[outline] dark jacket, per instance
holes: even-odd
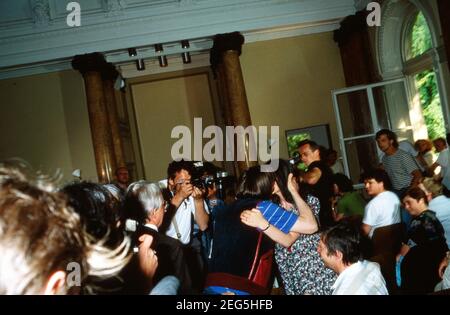
[[[214,231],[214,240],[212,254],[212,258],[209,272],[218,272],[229,273],[237,276],[248,277],[252,266],[258,241],[259,233],[255,228],[244,225],[240,219],[240,215],[244,210],[251,209],[256,206],[258,200],[254,199],[237,199],[234,203],[219,209],[216,215],[216,221]],[[264,235],[261,243],[260,254],[264,253],[273,248],[274,244],[269,238]]]

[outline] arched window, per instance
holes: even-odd
[[[405,140],[413,143],[417,140],[427,138],[432,139],[445,136],[446,128],[450,131],[450,115],[448,105],[450,98],[450,75],[446,62],[443,43],[439,33],[439,17],[430,0],[383,0],[382,6],[381,26],[369,29],[376,44],[375,53],[381,82],[344,88],[332,91],[342,157],[346,173],[355,183],[359,180],[361,172],[371,166],[376,165],[381,154],[374,140],[375,133],[380,129],[387,128],[395,131],[401,141]]]
[[[444,118],[435,71],[431,54],[431,50],[433,46],[430,30],[425,17],[421,11],[416,10],[404,19],[405,23],[404,36],[402,40],[403,52],[403,73],[407,76],[414,101],[419,103],[429,139],[433,139],[440,137],[444,137],[446,132]]]

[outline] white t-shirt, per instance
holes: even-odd
[[[376,263],[365,260],[363,261],[359,261],[346,268],[338,277],[332,287],[333,289],[333,295],[388,295],[388,293],[384,279],[381,273],[379,265]]]
[[[176,213],[174,217],[176,221],[181,238],[177,238],[177,233],[174,224],[172,219],[172,221],[167,231],[166,230],[166,235],[179,240],[184,244],[188,244],[191,240],[192,224],[192,218],[196,219],[195,218],[195,205],[194,200],[192,196],[190,196],[182,202],[178,209],[177,209]],[[204,201],[204,208],[207,213],[208,211],[208,207]]]
[[[366,205],[364,214],[363,223],[371,226],[372,228],[369,234],[370,239],[371,238],[375,229],[379,227],[387,226],[401,222],[400,207],[400,201],[396,194],[390,191],[384,191],[375,197]]]

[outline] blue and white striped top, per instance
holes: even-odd
[[[291,211],[287,211],[287,210],[272,202],[268,201],[262,201],[257,204],[256,208],[261,211],[261,212],[264,217],[269,223],[285,233],[288,233],[295,223],[298,217],[295,213]]]

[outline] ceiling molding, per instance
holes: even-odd
[[[246,38],[246,42],[281,38],[334,30],[339,27],[339,21],[355,12],[354,0],[159,0],[79,0],[81,8],[81,26],[71,28],[66,25],[65,7],[69,0],[7,0],[8,4],[0,3],[0,78],[27,72],[22,68],[29,65],[32,73],[48,70],[43,65],[49,61],[58,60],[69,61],[74,55],[102,51],[111,62],[130,62],[125,53],[127,48],[135,47],[152,58],[152,51],[150,46],[159,43],[167,44],[168,53],[182,53],[175,48],[181,40],[190,40],[192,44],[190,50],[201,52],[209,49],[208,45],[196,48],[196,43],[205,44],[216,34],[240,31]],[[41,6],[41,13],[36,13],[35,5]],[[65,62],[60,62],[61,68],[66,68]]]

